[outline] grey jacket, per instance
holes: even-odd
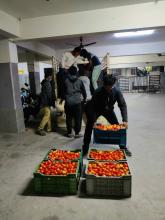
[[[75,75],[70,75],[68,72],[68,75],[65,81],[65,104],[68,105],[73,105],[80,104],[81,102],[81,95],[82,95],[84,100],[86,100],[86,93],[85,88],[82,81]]]

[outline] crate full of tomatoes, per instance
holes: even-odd
[[[66,162],[67,161],[73,161],[80,160],[81,163],[82,161],[82,151],[79,149],[61,149],[53,148],[49,150],[45,157],[45,159],[54,160],[58,160]]]
[[[80,162],[78,161],[65,161],[47,160],[43,160],[36,169],[33,175],[34,175],[34,186],[35,192],[44,194],[44,193],[65,194],[76,194],[80,175],[79,171],[80,169]]]
[[[106,149],[95,149],[97,148],[93,149],[93,148],[89,150],[88,155],[88,160],[92,160],[105,161],[125,161],[126,159],[125,151],[121,149],[116,150],[110,149],[112,150]]]
[[[106,125],[98,124],[94,127],[93,131],[94,139],[94,143],[107,144],[116,144],[124,147],[126,146],[127,136],[126,129],[124,125],[122,124]]]
[[[132,178],[129,167],[127,163],[127,162],[112,162],[89,161],[87,162],[86,171],[86,191],[87,195],[94,196],[113,196],[126,197],[130,197],[131,195],[131,180]]]

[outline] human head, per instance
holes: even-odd
[[[72,52],[72,54],[75,58],[76,57],[80,55],[81,48],[79,47],[75,47]]]
[[[69,71],[69,74],[72,75],[77,75],[78,74],[77,69],[75,66],[71,66],[68,71]]]
[[[104,76],[103,81],[105,90],[109,93],[111,92],[112,88],[114,85],[116,81],[116,77],[115,76],[111,74],[112,75],[108,75]]]
[[[53,69],[51,68],[44,68],[44,71],[45,79],[49,80],[53,79],[52,78]]]
[[[80,57],[81,56],[85,58],[90,59],[90,54],[86,49],[82,49],[80,53]]]

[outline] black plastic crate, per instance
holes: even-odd
[[[120,146],[121,147],[125,147],[127,143],[127,130],[125,129],[121,129],[116,131],[108,130],[102,130],[95,128],[94,127],[93,132],[94,143],[107,144],[115,144]]]
[[[37,166],[37,167],[33,175],[34,177],[34,189],[36,193],[45,194],[63,194],[68,195],[73,194],[77,194],[77,190],[80,176],[80,163],[81,162],[77,161],[77,169],[75,174],[69,174],[65,176],[61,175],[45,175],[37,172],[40,166],[40,165],[43,161]],[[46,161],[45,159],[44,161]]]
[[[125,176],[118,177],[114,177],[98,176],[92,175],[87,173],[89,163],[95,163],[95,161],[88,161],[87,164],[85,174],[86,172],[86,191],[87,195],[92,196],[108,196],[127,197],[131,197],[132,183],[132,177],[130,171],[129,169],[129,172],[130,174]],[[105,162],[100,162],[103,163]]]

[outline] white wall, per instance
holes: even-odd
[[[16,44],[13,43],[5,39],[6,40],[1,40],[0,43],[0,63],[5,63],[9,62],[16,63],[18,62],[17,49]]]
[[[10,34],[15,36],[20,37],[20,24],[19,20],[4,12],[0,10],[0,29]]]
[[[64,36],[89,33],[93,33],[109,31],[124,30],[134,29],[141,28],[145,28],[158,27],[165,26],[165,1],[158,1],[156,4],[154,1],[149,3],[110,8],[80,12],[48,16],[35,18],[23,19],[21,22],[21,36],[23,39],[27,39],[42,38],[60,36]]]
[[[86,47],[87,50],[95,54],[100,58],[103,58],[108,52],[110,55],[111,56],[118,56],[133,55],[150,54],[165,53],[165,41],[161,41],[163,42],[144,43],[128,44],[115,45],[107,46],[109,45],[103,46],[92,46]],[[56,50],[56,55],[57,59],[61,60],[62,54],[67,50],[68,52],[68,49],[63,49],[61,50]],[[69,49],[72,50],[73,48]]]
[[[24,83],[30,84],[29,83],[29,74],[28,70],[27,63],[18,63],[18,70],[19,78],[20,88],[24,87]]]

